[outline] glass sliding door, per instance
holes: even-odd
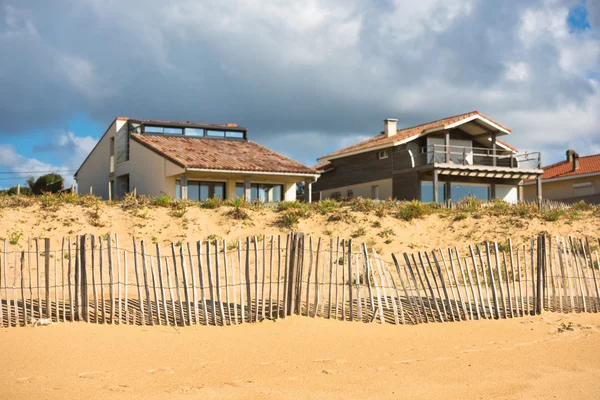
[[[196,181],[188,180],[188,199],[196,201],[204,201],[210,198],[214,198],[225,199],[225,182],[218,182]],[[176,179],[176,199],[181,199],[182,195],[181,190],[181,181]]]
[[[457,183],[452,182],[451,185],[451,201],[456,202],[467,197],[472,197],[484,201],[490,200],[490,186],[486,184],[479,184]]]
[[[282,194],[283,192],[283,185],[263,184],[251,184],[251,198],[248,200],[251,202],[257,199],[262,202],[279,202],[283,200]],[[243,183],[236,183],[236,197],[244,197],[244,187]]]
[[[433,196],[433,182],[429,181],[421,181],[421,201],[425,203],[432,202],[434,201]],[[445,183],[441,182],[438,182],[438,201],[443,203],[446,199],[445,192]]]

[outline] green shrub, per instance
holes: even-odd
[[[390,228],[386,228],[379,232],[377,235],[382,238],[387,238],[394,235],[395,234],[394,230]]]
[[[432,210],[432,206],[415,200],[409,202],[405,202],[400,204],[396,213],[396,217],[402,220],[409,221],[422,218],[430,214]]]
[[[465,213],[463,212],[459,212],[454,215],[453,221],[460,221],[465,219],[469,216]]]
[[[162,194],[162,195],[150,198],[150,203],[152,206],[161,207],[170,207],[171,205],[172,199],[169,195],[165,194]]]
[[[457,202],[456,205],[456,209],[459,210],[467,212],[473,212],[479,210],[481,207],[482,201],[474,197],[465,197]]]
[[[366,233],[366,231],[364,227],[359,227],[358,229],[354,231],[351,235],[352,238],[357,238],[365,235]]]
[[[243,197],[236,197],[235,199],[226,201],[225,204],[226,205],[234,208],[226,214],[234,219],[243,220],[251,218],[245,209],[248,206],[245,202]]]
[[[341,205],[342,204],[337,201],[332,199],[327,199],[329,200],[323,200],[315,203],[314,202],[312,207],[320,214],[323,215],[328,214],[334,211],[340,207]]]
[[[298,209],[304,207],[304,204],[298,201],[294,200],[295,201],[282,201],[277,204],[277,211],[285,211],[291,209]]]
[[[200,203],[200,207],[202,208],[209,209],[215,209],[220,207],[224,205],[224,201],[222,199],[214,197],[211,197]]]
[[[292,228],[296,226],[299,222],[301,217],[297,210],[289,210],[282,213],[278,220],[279,224],[283,226],[288,228]]]
[[[350,203],[350,207],[352,211],[360,212],[364,212],[367,213],[374,210],[375,208],[375,204],[373,200],[369,198],[365,199],[361,197],[358,197],[353,199]]]
[[[589,211],[593,210],[594,206],[585,202],[585,201],[582,200],[573,204],[572,205],[571,209],[577,211]]]
[[[9,232],[8,237],[9,243],[12,245],[17,245],[20,239],[23,235],[23,232],[21,231],[11,231],[13,232]]]
[[[549,221],[556,221],[560,219],[565,213],[565,211],[560,209],[553,209],[555,210],[550,210],[543,213],[542,216],[544,220]]]

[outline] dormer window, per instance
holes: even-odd
[[[389,157],[388,152],[387,150],[383,150],[378,152],[378,159],[382,160],[383,159],[387,159]]]

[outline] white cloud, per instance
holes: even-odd
[[[47,173],[53,172],[62,175],[65,181],[65,188],[74,183],[72,168],[67,165],[54,165],[42,162],[34,158],[28,158],[18,153],[12,146],[6,145],[0,145],[0,166],[13,172],[9,177],[15,179],[16,183],[25,184],[25,180],[32,176],[36,178]]]
[[[505,62],[506,70],[506,79],[510,81],[525,81],[529,80],[530,74],[530,68],[528,64],[524,62]]]
[[[586,3],[586,7],[588,11],[588,18],[590,23],[592,27],[596,28],[600,28],[600,3],[596,0],[587,0]]]

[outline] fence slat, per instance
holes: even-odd
[[[428,256],[426,252],[424,254],[430,268],[430,272],[427,271],[427,267],[423,261],[422,254],[423,253],[419,252],[419,261],[423,270],[428,285],[430,290],[430,293],[440,320],[440,322],[445,322],[446,311],[441,294],[437,285],[437,281],[434,281],[435,277],[432,275],[430,279],[429,273],[433,274],[433,270]],[[434,285],[435,283],[438,295],[440,301],[438,302],[438,299],[435,295],[433,284]],[[442,309],[440,309],[439,304],[441,301]]]
[[[187,242],[187,247],[190,266],[190,271],[192,282],[192,292],[194,315],[194,324],[199,324],[198,301],[197,288],[197,284],[195,268],[193,256],[191,247],[189,242]]]
[[[266,306],[265,299],[266,277],[266,237],[263,233],[262,240],[263,244],[262,249],[262,271],[261,294],[261,305],[262,309],[261,316],[263,321],[266,317]]]
[[[455,253],[460,273],[464,283],[464,287],[469,307],[469,316],[472,321],[474,319],[472,302],[471,299],[471,294],[475,305],[475,314],[478,320],[481,319],[480,308],[478,297],[475,291],[474,284],[476,284],[478,293],[481,301],[481,307],[485,318],[485,305],[483,300],[478,271],[476,261],[473,262],[473,267],[475,271],[476,281],[474,283],[468,262],[468,257],[464,258],[465,268],[462,266],[460,254],[457,248],[455,248]],[[467,287],[467,280],[465,276],[464,269],[467,269],[468,285]],[[475,259],[472,253],[472,260],[476,260]]]
[[[120,248],[119,245],[118,234],[115,234],[115,244],[116,254],[117,276],[117,280],[118,302],[118,316],[117,318],[120,325],[122,322],[123,313],[122,294],[121,265],[119,252]],[[92,248],[92,255],[93,253],[93,246]]]
[[[339,264],[339,256],[340,238],[341,237],[337,236],[336,241],[336,249],[334,263],[335,284],[334,288],[335,290],[335,306],[334,304],[335,310],[335,314],[334,318],[338,321],[338,315],[339,315],[338,311],[339,309],[338,304],[339,296],[338,298],[339,286],[338,274]]]
[[[19,326],[19,322],[21,318],[18,305],[17,288],[17,270],[18,272],[17,263],[17,253],[15,250],[14,255],[13,274],[12,289],[13,295],[12,297],[13,301],[12,306],[13,304],[13,309],[15,316],[15,322],[14,327]],[[37,308],[41,311],[41,306]]]
[[[7,242],[5,239],[4,243],[3,256],[0,260],[0,327],[4,327],[4,309],[2,295],[2,286],[3,284],[6,290],[7,285],[6,272],[8,268],[6,260],[7,254],[7,250],[6,246]],[[6,302],[8,306],[8,293],[6,293],[6,298],[7,296]]]
[[[129,289],[128,280],[128,260],[127,253],[128,252],[124,251],[124,285],[124,302],[125,314],[126,324],[130,323],[129,322],[129,313],[128,292],[128,287]]]
[[[217,326],[217,315],[215,297],[213,278],[211,262],[210,240],[206,240],[206,250],[207,270],[211,307],[211,317],[213,325]]]
[[[224,266],[225,284],[226,298],[227,316],[228,324],[232,326],[231,309],[230,293],[229,284],[229,277],[227,255],[227,244],[226,240],[223,240],[223,258]]]
[[[310,299],[309,301],[310,296],[311,278],[313,266],[313,244],[312,237],[313,236],[309,237],[309,263],[307,279],[306,301],[306,311],[305,315],[308,316],[310,315]]]
[[[254,259],[254,320],[255,322],[259,320],[259,268],[258,245],[258,241],[256,236],[253,237]]]
[[[198,267],[201,298],[202,304],[203,316],[204,320],[203,321],[204,325],[209,325],[209,320],[207,306],[207,302],[205,290],[204,270],[203,266],[202,255],[202,243],[203,242],[199,241],[196,243],[197,251]],[[243,303],[242,306],[243,309]]]
[[[593,279],[596,291],[596,303],[597,307],[596,309],[598,313],[598,308],[600,308],[600,289],[598,283],[591,251],[588,239],[586,237],[586,242],[587,252],[589,255],[592,274]],[[597,260],[596,266],[597,265],[600,269],[600,265]],[[587,262],[587,255],[586,258],[586,267],[588,267]],[[600,243],[600,238],[599,240],[599,245]],[[585,252],[585,247],[584,250]]]
[[[519,301],[517,289],[517,278],[515,274],[514,261],[512,241],[509,237],[508,241],[509,253],[509,258],[511,270],[513,287],[513,294],[515,305],[516,316],[520,315],[519,305]],[[511,305],[511,314],[512,312],[512,303]],[[507,277],[507,283],[508,281],[508,275]]]
[[[86,265],[87,261],[86,252],[86,235],[82,235],[80,238],[79,255],[80,253],[80,262],[81,292],[82,314],[84,322],[89,322],[89,305],[88,286],[87,269]],[[50,239],[47,239],[45,246],[48,250],[46,250],[47,257],[46,264],[47,265],[46,274],[49,278],[49,255]],[[47,300],[49,304],[49,280],[47,280]],[[47,303],[47,314],[50,318],[50,307]]]
[[[36,263],[37,285],[37,302],[38,318],[43,318],[42,311],[42,307],[41,300],[42,302],[41,293],[41,283],[40,266],[39,261],[40,257],[39,244],[39,239],[35,237],[36,257]],[[16,271],[16,261],[15,263],[14,271]],[[76,271],[77,276],[78,271]],[[77,287],[76,291],[79,288]],[[16,296],[15,301],[16,303]],[[77,246],[77,241],[76,244]]]
[[[109,286],[110,308],[110,324],[114,324],[115,310],[114,282],[114,274],[113,255],[112,236],[109,234],[107,237],[108,266],[109,280]],[[149,311],[151,315],[151,307]]]
[[[392,259],[394,263],[399,280],[401,286],[405,296],[407,302],[408,302],[412,315],[410,318],[413,324],[417,324],[419,319],[417,315],[416,306],[416,300],[413,295],[408,292],[404,279],[402,277],[401,270],[397,259],[394,253],[392,253]],[[402,319],[402,323],[404,324],[406,323],[403,310],[402,301],[398,294],[398,300],[400,307]]]
[[[240,324],[244,323],[245,318],[244,299],[244,291],[243,287],[244,283],[243,278],[244,274],[243,272],[244,270],[242,266],[242,245],[241,238],[238,237],[238,259],[239,273],[240,295]],[[279,284],[278,286],[278,308],[279,306]]]
[[[492,287],[493,303],[494,301],[495,318],[501,318],[499,302],[498,300],[494,272],[492,266],[491,256],[490,251],[489,243],[486,242],[485,247],[487,264],[488,270],[488,274],[489,274]],[[481,249],[480,252],[481,254]]]
[[[404,253],[404,257],[415,286],[415,289],[418,296],[426,323],[430,322],[429,321],[429,315],[427,311],[428,309],[433,315],[433,307],[431,302],[431,298],[427,294],[427,290],[425,286],[414,254],[412,256],[412,265],[406,253]],[[422,288],[428,304],[428,308],[426,308],[423,300],[423,296],[421,293],[421,289],[419,289],[418,283],[420,283]],[[414,273],[416,270],[419,280],[417,284],[416,277]],[[436,318],[432,315],[433,322]]]
[[[189,292],[189,288],[187,276],[186,259],[184,252],[183,244],[180,244],[180,255],[181,265],[183,284],[185,304],[186,304],[185,310],[186,310],[184,322],[187,325],[191,325],[192,317],[191,301]],[[216,256],[218,259],[218,252]]]
[[[179,274],[177,268],[177,256],[174,243],[171,243],[172,256],[173,260],[173,266],[175,282],[175,286],[177,297],[177,304],[179,313],[178,318],[175,319],[180,321],[179,322],[181,326],[186,326],[185,318],[185,314],[182,297],[181,291],[180,280]]]
[[[274,318],[273,313],[273,266],[274,244],[274,237],[272,234],[270,237],[270,246],[269,269],[269,291],[268,295],[269,303],[269,318],[272,319]]]
[[[138,264],[137,239],[133,236],[133,250],[134,266],[136,279],[136,283],[138,295],[138,303],[140,311],[141,317],[141,326],[145,325],[145,313],[142,295],[140,280]],[[103,323],[104,321],[104,300],[103,303]],[[101,275],[101,283],[102,281],[102,267],[100,267]],[[102,249],[101,241],[100,237],[100,245]],[[133,323],[136,324],[135,317]],[[100,261],[101,266],[103,261]],[[101,249],[101,255],[102,251]],[[99,259],[102,260],[102,258]]]
[[[168,311],[165,291],[163,277],[160,246],[157,242],[155,245],[155,250],[157,261],[157,265],[159,281],[161,295],[162,307],[163,308],[165,324],[170,325],[169,315]]]
[[[74,320],[74,303],[72,283],[72,247],[71,236],[68,239],[68,247],[69,251],[68,252],[69,256],[68,269],[68,280],[69,294],[70,316],[69,318],[72,323]]]
[[[54,317],[55,315],[55,322],[59,322],[59,304],[58,289],[59,285],[58,274],[58,256],[55,250],[54,259],[54,295],[55,312]],[[2,323],[2,320],[0,317],[0,327]],[[2,307],[1,304],[1,298],[0,301],[0,308]]]
[[[251,290],[250,267],[250,237],[246,237],[246,246],[245,269],[245,276],[246,290],[247,312],[247,321],[252,323],[252,303]]]
[[[316,256],[315,261],[315,284],[314,303],[314,307],[313,318],[317,316],[319,309],[320,290],[319,281],[319,263],[321,243],[321,238],[319,237],[317,244]]]
[[[147,314],[148,318],[149,325],[154,325],[154,320],[153,311],[150,293],[149,286],[149,280],[147,266],[147,255],[146,255],[144,242],[142,239],[140,242],[141,250],[142,264],[144,283],[144,291],[146,299]]]
[[[216,289],[217,299],[219,306],[219,311],[221,319],[221,325],[224,326],[226,325],[226,321],[223,304],[223,299],[221,293],[220,265],[219,260],[219,241],[216,239],[214,243],[215,247],[215,269]]]
[[[105,297],[104,296],[104,272],[103,274],[104,261],[103,238],[101,236],[97,239],[99,240],[99,262],[100,284],[101,312],[102,318],[102,323],[106,323]],[[134,243],[134,261],[136,268],[136,279],[137,277],[137,256],[135,255],[136,251],[136,246]],[[142,308],[142,304],[141,291],[139,297],[140,301],[140,308]],[[140,290],[139,281],[138,282],[138,291]],[[135,243],[135,237],[133,242]],[[143,309],[142,314],[143,316]],[[141,323],[144,324],[144,322]]]
[[[154,257],[151,255],[149,256],[150,260],[150,266],[152,285],[154,297],[154,300],[156,311],[158,325],[162,325],[162,321],[160,305],[158,297],[155,268],[154,261]]]
[[[29,296],[30,302],[29,307],[29,314],[31,318],[34,318],[34,306],[33,283],[33,278],[32,265],[31,256],[32,252],[31,247],[31,240],[32,239],[28,238],[27,249],[27,253],[28,253],[27,257],[28,263]]]
[[[502,261],[504,266],[505,278],[507,292],[506,292],[508,299],[508,304],[510,316],[512,318],[514,318],[513,303],[511,295],[511,290],[510,285],[509,274],[508,265],[506,259],[506,254],[503,250],[502,255],[504,256]],[[507,314],[506,311],[505,314]]]
[[[233,294],[232,300],[233,304],[233,311],[234,315],[233,322],[234,324],[238,324],[238,308],[237,303],[238,305],[237,298],[238,300],[237,291],[237,286],[235,276],[236,278],[235,269],[235,259],[233,255],[231,255],[231,282]],[[273,318],[272,314],[270,318]],[[241,301],[240,304],[242,304]]]
[[[175,297],[173,291],[173,287],[171,277],[170,267],[169,262],[169,258],[165,256],[165,266],[167,274],[167,282],[169,290],[170,303],[171,303],[172,316],[171,321],[172,319],[173,326],[176,326],[178,321],[176,308],[175,303]]]
[[[22,322],[23,326],[26,326],[29,320],[28,320],[26,303],[25,290],[25,276],[24,272],[25,256],[25,252],[21,251],[20,263],[21,281],[20,279],[21,285],[21,291],[22,315],[23,317]],[[17,273],[17,265],[15,265],[13,270],[16,276]],[[19,325],[19,322],[17,320],[16,325]]]
[[[437,270],[440,280],[444,294],[448,307],[446,318],[447,318],[448,313],[454,323],[455,318],[452,305],[448,291],[446,286],[444,277],[441,268],[434,251],[432,251],[433,260]],[[435,273],[432,272],[435,280]],[[428,263],[432,266],[428,258]],[[436,281],[436,287],[437,285],[437,279]],[[438,291],[439,294],[439,288]],[[426,255],[427,257],[427,252]]]
[[[370,282],[371,278],[373,281],[373,285],[375,288],[377,300],[378,313],[380,317],[381,324],[385,324],[385,319],[384,315],[383,306],[381,299],[381,294],[380,287],[375,276],[375,273],[372,266],[368,252],[367,246],[363,242],[363,249],[365,256],[366,263],[367,269],[367,278]],[[375,320],[376,314],[373,315],[373,320]]]

